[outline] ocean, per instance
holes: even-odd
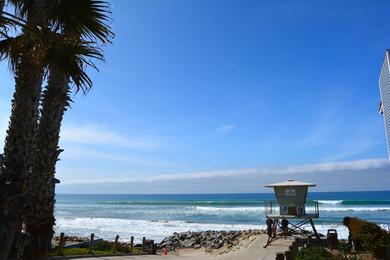
[[[56,224],[55,230],[58,235],[62,231],[67,235],[86,236],[93,232],[97,238],[114,239],[117,233],[122,241],[130,240],[131,235],[137,241],[141,241],[143,236],[158,242],[175,232],[211,230],[235,230],[261,228],[265,228],[264,201],[275,200],[274,193],[264,193],[262,194],[214,194],[158,195],[91,195],[57,194],[56,199],[56,206],[55,210]],[[309,193],[307,211],[313,208],[312,200],[318,200],[320,207],[320,218],[314,220],[318,232],[325,234],[328,228],[337,228],[339,238],[347,238],[349,232],[342,224],[342,219],[346,216],[359,217],[379,224],[387,230],[390,226],[390,191],[375,191],[371,192],[315,192]]]

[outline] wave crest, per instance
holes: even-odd
[[[333,205],[342,204],[343,202],[343,200],[318,200],[319,205],[320,204],[324,204]]]

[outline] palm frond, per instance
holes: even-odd
[[[70,77],[76,88],[76,92],[82,91],[85,95],[92,86],[92,81],[86,72],[88,66],[98,70],[94,63],[94,60],[98,60],[103,61],[104,59],[103,53],[101,49],[92,45],[88,42],[82,40],[78,38],[67,35],[54,33],[51,37],[51,42],[46,52],[46,63],[49,71],[58,71]]]
[[[21,18],[27,18],[28,15],[31,11],[33,4],[33,0],[7,0],[6,2],[12,5],[14,9],[15,15]]]
[[[9,67],[13,70],[15,69],[17,63],[20,58],[20,54],[17,50],[18,40],[16,37],[10,37],[0,41],[0,58],[1,60],[8,59],[9,63]]]
[[[81,36],[94,41],[98,40],[103,43],[110,43],[114,35],[111,29],[110,6],[106,0],[46,0],[46,4],[44,8],[42,8],[48,20],[52,29],[57,32],[66,32]]]
[[[14,71],[22,58],[22,56],[29,56],[30,60],[39,66],[44,66],[45,49],[47,44],[45,36],[47,32],[39,31],[28,31],[13,37],[8,37],[0,41],[0,60],[8,59],[10,68]]]

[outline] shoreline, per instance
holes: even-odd
[[[222,231],[258,229],[263,230],[267,227],[263,225],[228,224],[194,223],[189,223],[182,221],[156,221],[142,220],[120,219],[94,218],[70,218],[66,219],[57,219],[56,236],[63,232],[69,236],[87,237],[93,232],[97,238],[103,238],[113,241],[116,235],[120,236],[119,240],[123,242],[129,242],[132,235],[137,243],[141,243],[144,236],[157,242],[161,242],[164,238],[169,236],[176,232],[178,233],[190,231],[193,232],[199,232],[207,230]],[[339,239],[348,239],[348,229],[340,223],[338,224],[317,224],[315,220],[316,227],[319,233],[326,234],[328,229],[337,229]],[[307,226],[307,230],[311,230],[311,226]],[[387,224],[382,226],[386,228]]]

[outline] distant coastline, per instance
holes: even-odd
[[[241,193],[243,192],[237,193],[184,193],[74,193],[60,192],[55,193],[58,195],[130,195],[134,196],[141,195],[141,196],[148,195],[164,195],[162,196],[169,195],[240,195],[247,194],[251,195],[255,194],[268,195],[266,194],[272,195],[275,193],[271,192],[253,192]],[[311,191],[310,194],[333,193],[335,194],[340,193],[358,193],[363,192],[365,193],[384,192],[384,193],[389,192],[390,194],[390,189],[388,190],[361,190],[339,191]]]

